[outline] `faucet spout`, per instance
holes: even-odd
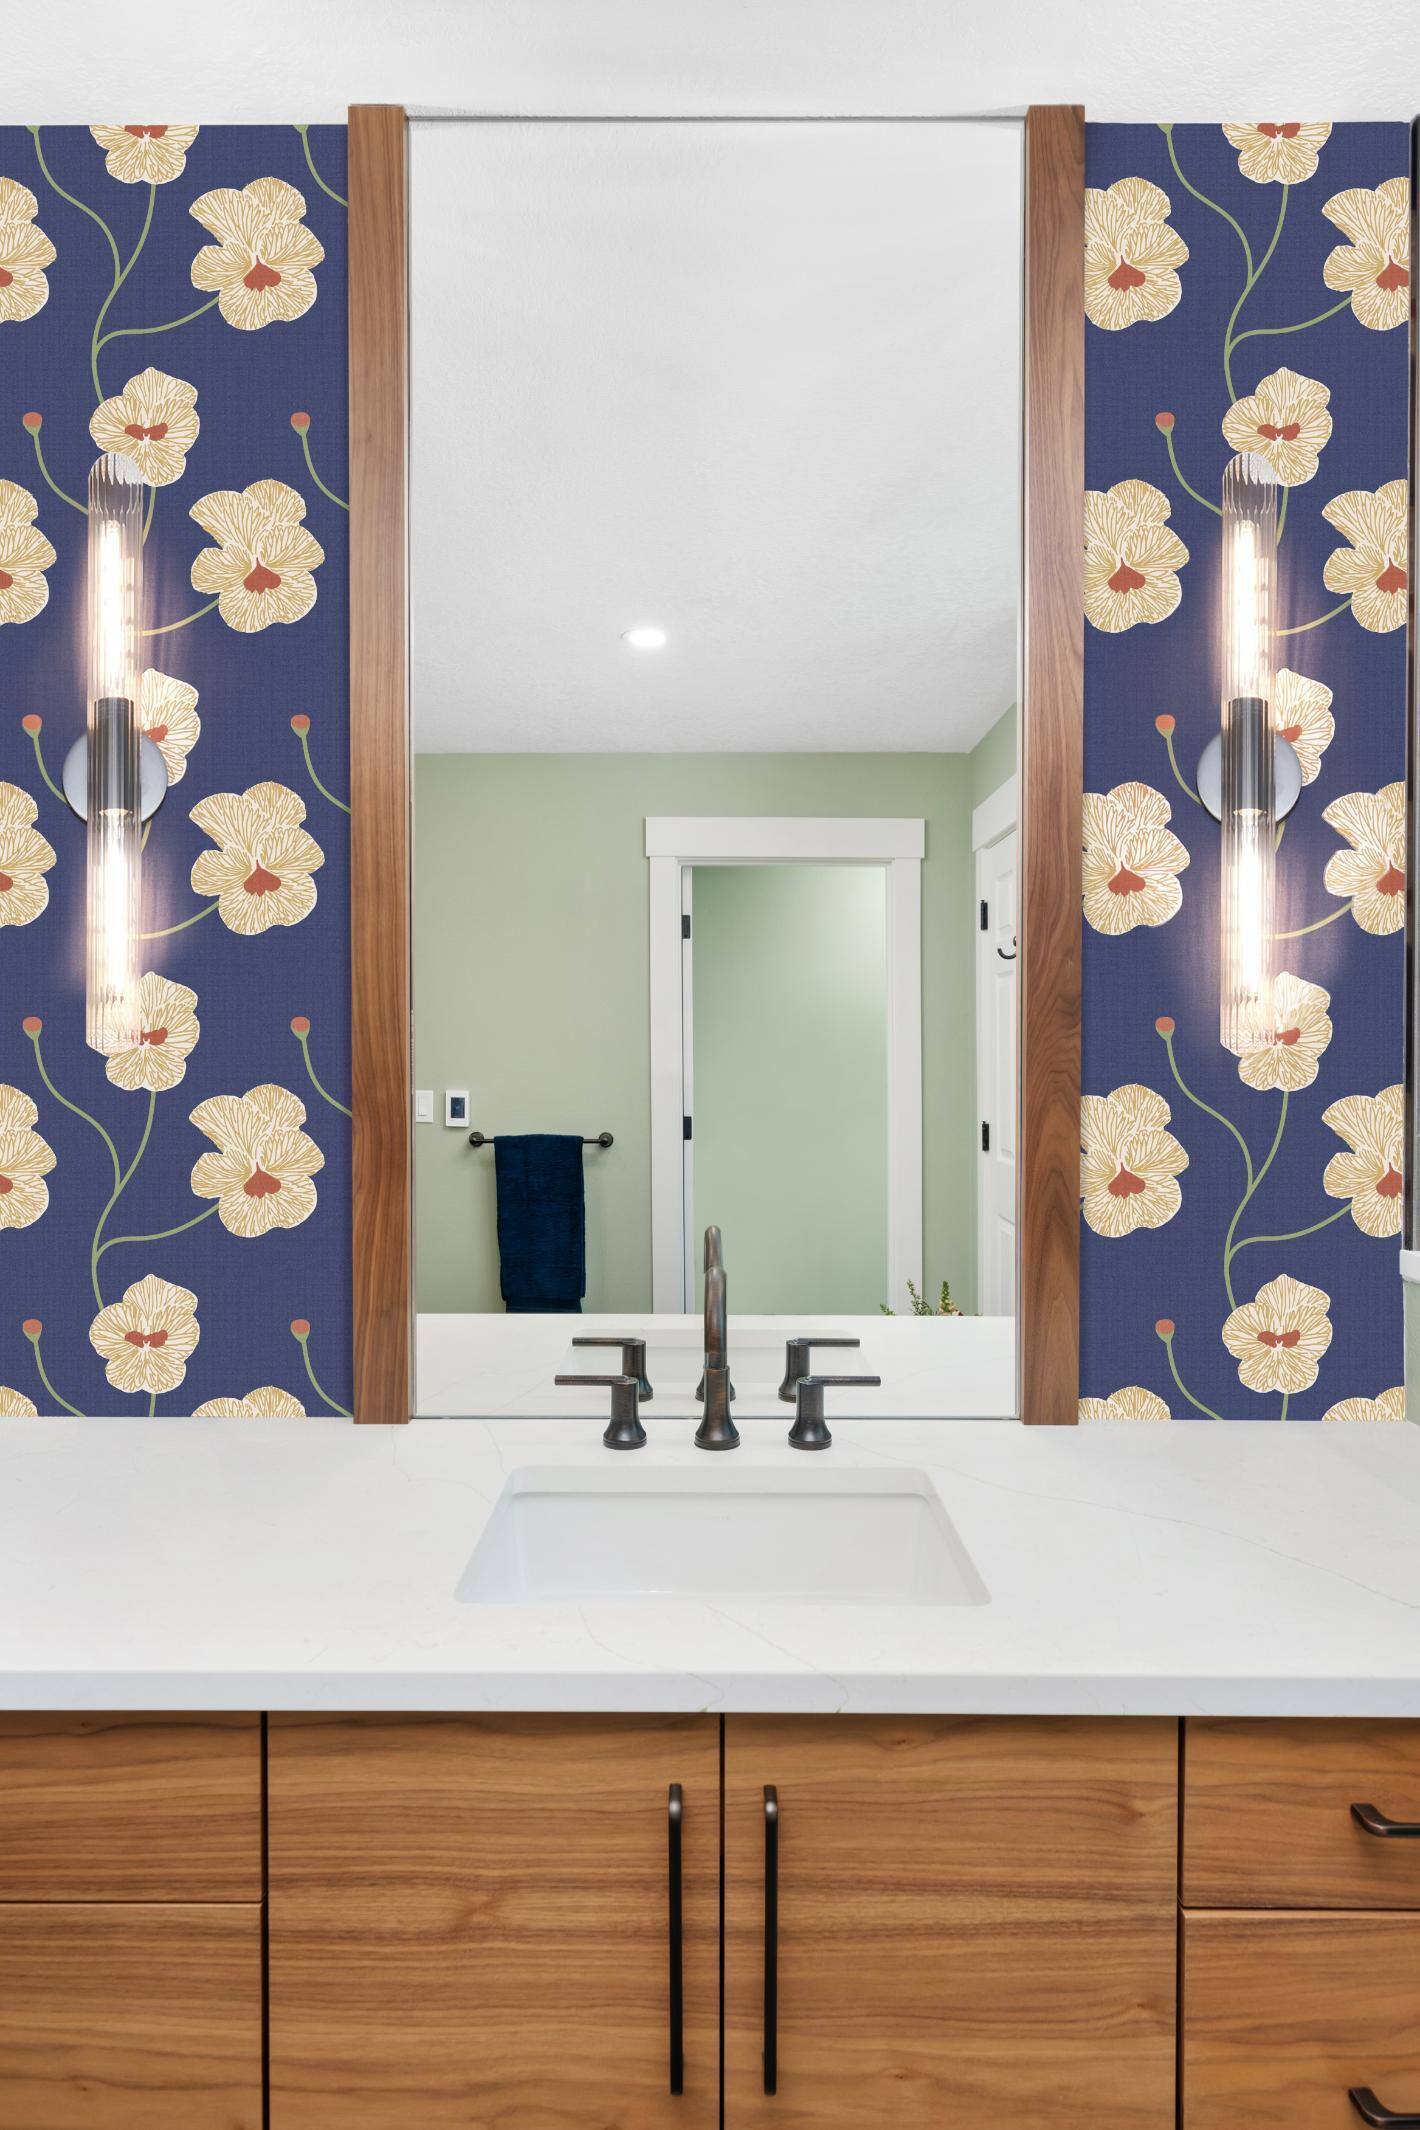
[[[704,1282],[704,1306],[705,1364],[706,1370],[727,1368],[726,1276],[722,1265],[717,1262],[707,1267]]]
[[[705,1411],[695,1437],[696,1446],[709,1450],[728,1450],[737,1446],[740,1438],[730,1413],[730,1402],[734,1395],[728,1366],[727,1280],[720,1254],[720,1230],[710,1225],[705,1236],[704,1309],[704,1367],[701,1385]]]

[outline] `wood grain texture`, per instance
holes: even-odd
[[[1247,1721],[1190,1719],[1185,1726],[1183,1901],[1192,1907],[1420,1908],[1420,1840],[1381,1840],[1365,1833],[1350,1817],[1352,1802],[1370,1802],[1391,1817],[1420,1824],[1420,1721]]]
[[[581,2130],[712,2130],[718,2120],[719,1721],[716,1717],[270,1718],[271,2120],[283,2130]],[[669,2095],[667,1806],[670,1783],[684,1785],[685,2095]]]
[[[1360,2130],[1346,2093],[1350,2085],[1370,2085],[1391,2110],[1420,2112],[1420,1917],[1389,1914],[1202,1912],[1184,1916],[1185,2009],[1181,2130]]]
[[[742,2130],[1076,2130],[1173,2130],[1175,2061],[1177,1728],[1169,1721],[727,1717],[726,1722],[726,2122]],[[763,2095],[763,1785],[776,1785],[780,1812],[779,2089]]]
[[[0,1714],[0,1901],[252,1902],[261,1899],[261,1741],[258,1715]]]
[[[259,1906],[165,1906],[107,1902],[0,1905],[0,2130],[262,2130],[261,1935]]]
[[[1075,1424],[1078,1418],[1081,949],[1081,827],[1083,780],[1084,210],[1084,114],[1079,106],[1031,107],[1025,139],[1023,700],[1020,733],[1021,920],[1018,970],[1021,988],[1019,1385],[1022,1417],[1029,1424]]]
[[[349,315],[351,894],[353,1149],[354,1415],[359,1422],[406,1422],[412,1410],[410,852],[410,787],[407,661],[407,198],[405,116],[398,106],[356,106],[349,113]]]

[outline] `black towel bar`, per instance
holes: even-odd
[[[603,1132],[592,1138],[583,1138],[581,1143],[585,1146],[594,1145],[606,1149],[614,1145],[614,1135],[609,1132]],[[469,1134],[468,1144],[476,1149],[496,1143],[496,1136],[486,1135],[479,1131],[474,1131]]]

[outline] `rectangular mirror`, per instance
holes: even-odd
[[[616,1372],[622,1355],[574,1339],[645,1338],[656,1417],[697,1414],[705,1228],[721,1230],[737,1419],[787,1415],[778,1393],[790,1336],[856,1340],[812,1365],[882,1382],[829,1393],[839,1414],[1013,1417],[1016,1394],[1016,985],[1021,213],[1021,131],[1014,121],[411,122],[411,692],[414,763],[415,1242],[417,1409],[426,1415],[605,1413],[606,1390],[553,1385],[556,1374]]]

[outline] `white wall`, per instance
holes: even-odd
[[[98,0],[0,0],[0,19],[8,24],[0,83],[0,118],[10,122],[79,122],[130,115],[204,121],[337,120],[351,101],[534,112],[942,112],[1016,109],[1031,101],[1083,100],[1096,119],[1209,119],[1252,114],[1255,94],[1274,116],[1358,119],[1407,117],[1420,99],[1420,10],[1402,0],[1018,0],[983,8],[978,0],[128,0],[127,6]]]

